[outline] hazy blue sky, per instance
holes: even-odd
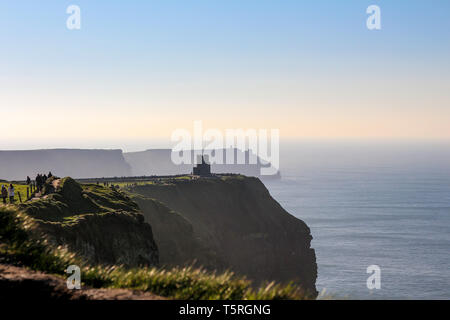
[[[193,120],[202,120],[207,128],[278,128],[284,138],[427,138],[450,139],[450,0],[344,1],[231,0],[223,1],[132,1],[38,1],[2,0],[0,4],[0,113],[2,135],[0,149],[73,146],[113,146],[126,148],[140,141],[168,140],[172,131],[178,128],[192,128]],[[381,7],[382,31],[369,31],[366,27],[366,9],[371,3]],[[81,7],[81,30],[70,31],[66,27],[66,9],[71,3]]]

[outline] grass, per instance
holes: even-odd
[[[162,296],[175,299],[185,299],[206,300],[215,299],[226,300],[259,299],[263,300],[272,299],[292,299],[297,300],[310,298],[294,285],[278,285],[274,283],[269,283],[256,289],[252,287],[251,282],[244,278],[240,278],[229,272],[219,274],[206,272],[202,269],[195,269],[191,267],[166,269],[152,268],[135,268],[131,269],[120,266],[113,266],[89,265],[80,257],[61,247],[53,248],[44,240],[36,239],[32,231],[35,223],[33,218],[22,212],[14,205],[0,207],[0,261],[28,267],[32,269],[65,277],[64,269],[73,264],[80,266],[83,284],[95,288],[123,288],[147,291]]]
[[[150,185],[155,184],[155,182],[153,181],[138,181],[140,182],[128,181],[130,182],[124,181],[126,182],[122,182],[112,183],[112,185],[117,186],[121,187],[119,188],[124,188],[130,185],[132,186],[137,185],[137,186]]]
[[[64,269],[67,264],[68,259],[58,255],[42,241],[37,239],[32,239],[28,230],[33,225],[33,220],[29,217],[18,212],[16,207],[12,205],[0,207],[0,261],[10,263],[17,264],[29,267],[35,270],[43,271],[54,274],[58,274]]]
[[[186,180],[192,180],[192,177],[188,175],[184,175],[186,176],[177,176],[169,178],[149,178],[148,180],[144,181],[134,181],[132,180],[128,181],[114,182],[110,182],[110,185],[119,186],[120,188],[124,188],[128,186],[138,186],[151,185],[165,183],[169,183],[173,181],[181,180],[185,181]],[[101,182],[100,185],[104,185]]]
[[[235,180],[244,180],[249,178],[245,176],[240,174],[234,174],[232,175],[223,175],[219,177],[224,181]]]
[[[16,203],[19,202],[19,198],[18,193],[20,192],[22,199],[23,202],[27,200],[26,198],[27,196],[27,188],[28,186],[26,184],[16,183],[12,181],[8,182],[0,182],[0,188],[1,186],[1,185],[5,185],[5,187],[9,188],[9,185],[12,183],[15,189],[15,201]],[[9,196],[7,200],[9,204]],[[2,204],[1,200],[0,203],[1,204]]]
[[[138,212],[138,208],[136,204],[129,199],[126,195],[110,188],[94,184],[89,184],[81,185],[70,178],[61,179],[59,192],[47,195],[45,199],[41,199],[37,201],[31,201],[18,205],[19,209],[33,218],[40,219],[44,221],[61,221],[65,218],[89,213],[96,213],[115,212],[119,210],[130,212]]]

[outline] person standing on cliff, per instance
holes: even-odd
[[[42,179],[40,174],[37,174],[36,179],[37,191],[40,192],[42,184]]]
[[[9,191],[9,195],[10,203],[13,204],[14,202],[15,190],[13,185],[11,184],[10,183]]]
[[[3,204],[6,204],[6,200],[8,196],[8,192],[5,186],[3,184],[1,187],[1,196],[3,200]]]

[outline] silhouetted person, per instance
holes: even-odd
[[[31,180],[29,176],[27,176],[26,183],[28,185],[32,184],[31,183]]]
[[[47,180],[48,179],[46,175],[44,173],[43,178],[43,184],[45,184]]]
[[[6,200],[8,196],[8,192],[5,186],[3,184],[1,187],[1,196],[3,200],[3,204],[6,204]]]
[[[51,170],[48,175],[48,178],[51,178],[53,176],[51,172]]]
[[[13,185],[11,183],[8,192],[9,190],[9,197],[11,205],[13,203],[14,203],[15,190]]]
[[[42,176],[39,174],[38,173],[36,177],[36,181],[37,191],[39,192],[41,190],[42,182]]]

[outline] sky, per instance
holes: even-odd
[[[160,147],[168,143],[174,130],[182,128],[192,130],[194,120],[201,120],[205,128],[279,129],[281,139],[417,139],[450,140],[450,2],[446,0],[407,0],[385,1],[376,0],[316,1],[284,0],[201,0],[115,1],[55,0],[39,1],[3,0],[0,5],[0,149],[27,149],[63,147],[120,148],[131,150],[148,147]],[[366,7],[375,4],[381,8],[381,30],[368,30]],[[81,30],[69,30],[66,26],[68,5],[78,5],[81,10]]]

